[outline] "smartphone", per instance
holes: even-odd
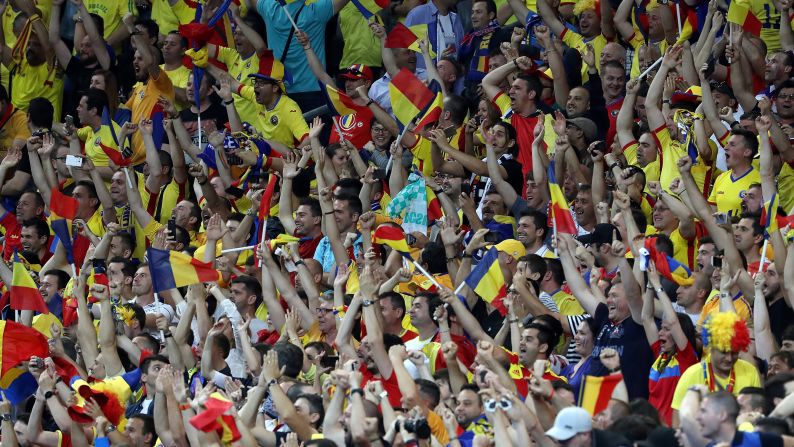
[[[596,151],[598,151],[604,154],[606,150],[606,145],[604,141],[600,141],[595,144],[594,149]]]
[[[720,256],[712,256],[711,261],[713,267],[716,268],[722,268],[722,257]]]
[[[499,242],[499,234],[495,232],[491,231],[490,231],[486,234],[484,239],[486,243],[491,244],[495,244]]]
[[[726,213],[717,213],[715,215],[714,214],[715,220],[718,225],[725,225],[730,223],[730,218],[728,214]]]
[[[82,167],[83,163],[83,159],[80,157],[72,155],[67,155],[65,159],[65,163],[67,166],[76,167]]]
[[[65,125],[68,126],[74,126],[74,120],[73,116],[69,115],[66,115],[65,118]]]
[[[471,185],[468,183],[461,183],[460,188],[461,186],[461,193],[471,196]]]
[[[168,222],[167,228],[169,236],[168,235],[169,239],[175,239],[176,227],[175,219],[171,218]]]

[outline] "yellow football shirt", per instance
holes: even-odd
[[[14,106],[26,112],[31,100],[38,97],[43,97],[52,103],[55,117],[61,117],[64,81],[64,71],[53,61],[52,65],[46,62],[37,66],[28,65],[27,58],[23,58],[12,70],[11,89],[11,99]]]
[[[239,82],[245,86],[254,87],[248,75],[257,73],[259,65],[259,58],[256,53],[252,54],[249,58],[245,59],[233,48],[221,47],[217,47],[216,59],[227,66],[229,74]],[[233,96],[235,108],[242,122],[247,122],[250,124],[254,124],[258,122],[258,115],[261,108],[256,102],[235,94]]]
[[[707,385],[703,369],[708,367],[707,363],[709,359],[705,359],[700,362],[689,367],[681,376],[676,387],[671,406],[673,409],[678,410],[687,391],[692,385]],[[732,391],[732,395],[738,395],[741,390],[748,387],[760,387],[761,383],[759,374],[756,368],[750,363],[739,358],[734,365],[733,370],[735,381]],[[714,375],[714,378],[721,389],[725,389],[729,383],[729,377],[723,378]]]
[[[104,23],[104,39],[108,39],[122,24],[122,19],[128,12],[137,16],[137,11],[134,0],[90,0],[84,3],[88,11],[101,17]]]
[[[731,213],[731,215],[737,215],[741,213],[741,208],[742,200],[747,190],[753,184],[760,183],[761,180],[759,171],[752,167],[746,172],[735,178],[732,170],[724,172],[717,177],[708,200],[712,204],[716,205],[718,211],[722,213]]]
[[[703,307],[697,325],[698,332],[702,328],[706,319],[711,315],[719,312],[719,290],[712,290]],[[750,325],[752,325],[752,312],[750,306],[743,296],[738,298],[734,298],[733,303],[737,314]]]
[[[288,95],[282,94],[273,108],[269,110],[259,105],[258,120],[257,128],[265,138],[277,141],[289,147],[295,147],[307,136],[309,129],[307,124],[303,117],[300,107]],[[241,85],[238,91],[239,95],[251,101],[256,102],[256,95],[252,86]]]
[[[680,177],[677,165],[677,160],[683,156],[688,155],[688,151],[684,144],[672,139],[665,124],[653,131],[653,135],[656,140],[661,156],[660,182],[663,189],[668,190],[671,183],[674,179]],[[703,191],[706,179],[712,168],[704,162],[700,156],[698,156],[698,163],[692,166],[691,172],[699,189]]]
[[[84,149],[85,155],[89,157],[96,167],[106,167],[110,165],[111,160],[106,151],[113,151],[121,153],[121,149],[117,140],[120,132],[120,128],[117,123],[112,122],[113,130],[116,136],[115,139],[109,125],[101,125],[99,129],[95,130],[87,126],[82,128],[77,131],[77,135],[80,140],[85,142]],[[125,141],[125,146],[128,147],[129,143]]]

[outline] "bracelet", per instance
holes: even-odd
[[[515,59],[514,58],[513,63],[515,67],[517,71],[518,69],[520,72],[520,68],[518,64],[517,63],[517,59]]]
[[[278,383],[276,379],[272,379],[267,383],[265,388],[268,389],[273,385]]]
[[[52,391],[46,391],[44,395],[45,400],[49,400],[48,399],[54,396],[54,392]]]
[[[192,408],[190,404],[188,403],[179,404],[179,406],[178,407],[180,411],[184,411]]]
[[[234,104],[234,100],[232,99],[228,100],[226,100],[222,101],[223,105],[228,106]]]
[[[164,331],[163,334],[164,338],[169,338],[173,337],[173,334],[169,331]]]
[[[333,211],[324,212],[323,214],[326,215],[334,214],[335,211],[331,210]]]
[[[665,104],[669,104],[672,102],[668,99],[665,99],[661,101],[663,102],[661,103]]]
[[[474,256],[470,254],[464,252],[461,256],[461,258],[471,258]]]
[[[660,287],[658,288],[656,288],[655,291],[659,294],[664,293],[664,289]]]
[[[613,163],[608,166],[609,170],[613,170],[615,167],[619,166],[617,162],[615,162]]]
[[[304,263],[303,259],[299,259],[299,260],[294,262],[295,265],[297,266],[301,265],[305,265],[305,261]]]
[[[366,102],[366,106],[368,107],[375,102],[373,101],[375,100],[370,99]]]
[[[0,419],[2,419],[2,421],[11,421],[12,419],[12,417],[10,413],[5,413],[1,415],[0,414]]]
[[[351,389],[349,393],[350,395],[351,396],[355,394],[357,394],[362,397],[364,397],[364,393],[363,389],[359,388],[354,388],[356,389]]]
[[[362,306],[364,307],[368,307],[373,305],[374,303],[374,301],[372,300],[365,299],[363,300],[362,301]]]
[[[446,259],[447,263],[454,262],[458,259],[456,255],[455,257],[447,257]]]

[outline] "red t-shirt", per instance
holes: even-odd
[[[672,420],[672,410],[671,406],[677,383],[685,370],[699,361],[696,353],[690,342],[683,350],[679,350],[664,364],[665,360],[661,357],[661,341],[657,340],[651,347],[656,359],[651,368],[649,376],[649,402],[657,409],[662,420],[669,426]]]
[[[374,117],[372,113],[369,109],[362,109],[361,112],[349,115],[332,117],[337,122],[345,140],[350,141],[355,147],[360,149],[371,140],[370,126]],[[329,143],[339,143],[340,137],[335,124],[332,127]]]
[[[606,106],[606,109],[608,113],[609,123],[609,128],[606,135],[606,139],[605,143],[607,148],[611,146],[616,135],[616,124],[617,116],[625,99],[621,98],[614,101]]]
[[[382,382],[384,391],[388,393],[389,402],[391,406],[397,408],[402,407],[401,394],[395,373],[393,373],[388,379],[382,378],[376,378],[372,372],[362,363],[359,369],[362,375],[362,381],[361,385],[363,389],[369,381],[373,381],[373,380]]]
[[[509,122],[516,130],[517,137],[516,141],[519,147],[518,154],[516,158],[519,163],[521,163],[524,176],[532,170],[532,144],[534,140],[533,132],[539,116],[539,112],[534,113],[526,117],[514,112],[510,115]],[[494,97],[493,102],[496,104],[500,97],[506,93],[500,92]]]

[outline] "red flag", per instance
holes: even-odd
[[[77,212],[79,205],[78,201],[72,197],[64,195],[56,186],[51,190],[50,205],[49,203],[50,212],[62,218],[72,220],[76,218]]]
[[[14,258],[12,281],[10,289],[11,301],[11,307],[16,310],[31,310],[46,314],[49,310],[33,280],[26,268],[20,261],[16,252]]]

